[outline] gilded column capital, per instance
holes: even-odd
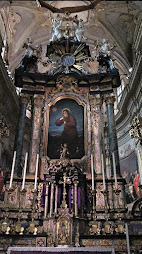
[[[114,104],[115,100],[115,95],[112,93],[110,94],[105,95],[105,99],[104,97],[106,104]]]
[[[30,101],[30,95],[28,94],[21,93],[20,96],[21,103],[26,104],[28,104]]]
[[[34,104],[39,106],[43,106],[43,101],[44,103],[45,96],[40,94],[35,94],[34,97]]]

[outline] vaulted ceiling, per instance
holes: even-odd
[[[115,47],[114,58],[116,59],[117,65],[121,67],[121,71],[125,73],[132,64],[132,48],[134,31],[138,17],[142,12],[142,1],[132,1],[128,3],[125,1],[103,1],[94,9],[89,11],[85,11],[77,14],[79,18],[83,19],[85,31],[86,42],[89,44],[91,52],[93,51],[94,41],[97,39],[107,38],[111,44],[117,46]],[[6,38],[8,46],[8,59],[10,68],[12,72],[17,68],[22,58],[24,51],[23,45],[27,41],[27,37],[31,37],[34,45],[42,45],[43,49],[43,58],[44,56],[44,52],[51,36],[51,31],[52,25],[51,21],[52,17],[57,15],[42,7],[39,8],[36,1],[21,1],[13,0],[11,4],[9,1],[0,1],[0,28],[2,39]],[[88,4],[88,1],[52,1],[47,3],[49,3],[59,8],[67,6],[76,6]],[[70,15],[75,16],[75,13]]]

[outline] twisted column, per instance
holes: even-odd
[[[36,157],[39,152],[40,135],[41,119],[42,107],[43,109],[44,96],[40,94],[36,95],[34,95],[34,101],[33,124],[33,130],[32,134],[31,149],[30,163],[29,172],[31,173],[35,173],[36,163]]]
[[[120,174],[120,165],[119,161],[118,146],[117,140],[116,127],[114,115],[114,104],[115,98],[113,94],[108,94],[110,95],[106,95],[105,99],[107,108],[108,128],[109,140],[109,152],[110,156],[111,172],[112,176],[113,174],[113,162],[112,153],[114,153],[115,162],[116,166],[116,172],[119,176]]]
[[[22,156],[23,144],[25,130],[26,112],[27,104],[28,104],[30,100],[30,96],[26,94],[22,93],[20,97],[20,107],[18,123],[18,127],[15,140],[16,159],[15,164],[15,171],[18,177],[19,175],[19,178],[22,174],[21,160]]]

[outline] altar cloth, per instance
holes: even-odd
[[[87,253],[92,254],[115,254],[115,252],[113,248],[89,247],[66,247],[62,246],[64,247],[9,247],[7,253],[8,254],[66,254],[64,253],[71,254],[83,254]]]

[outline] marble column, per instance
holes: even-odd
[[[22,158],[23,142],[25,129],[26,113],[26,111],[27,105],[30,100],[30,99],[29,95],[25,94],[22,93],[20,99],[20,107],[18,123],[18,128],[16,133],[15,144],[16,155],[15,168],[15,172],[19,178],[22,174],[21,160]]]
[[[92,108],[93,127],[94,146],[94,163],[95,173],[97,174],[101,174],[101,154],[102,146],[101,148],[102,134],[102,123],[101,110],[102,100],[100,95],[98,93],[97,95],[93,95],[92,98],[91,102],[92,106],[93,110]]]
[[[50,217],[52,217],[53,213],[53,209],[54,195],[54,183],[51,183],[51,189],[50,202]]]
[[[105,98],[107,109],[108,126],[109,144],[110,163],[111,167],[111,175],[113,175],[113,162],[112,153],[114,153],[116,168],[116,172],[119,176],[120,174],[120,165],[119,160],[118,145],[117,140],[116,127],[114,113],[114,104],[115,98],[113,94],[109,94],[111,95],[106,95]]]
[[[38,94],[39,95],[34,95],[34,104],[33,121],[33,127],[31,148],[30,163],[29,172],[31,173],[35,173],[36,163],[36,158],[37,154],[39,154],[40,136],[41,119],[41,115],[43,106],[44,99],[44,95]]]

